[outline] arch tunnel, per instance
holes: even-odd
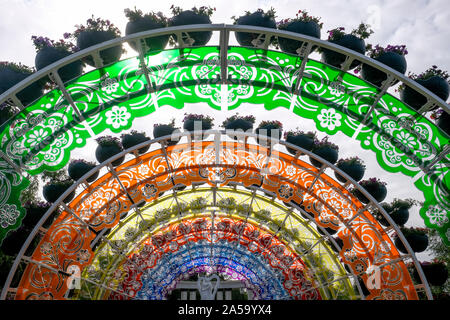
[[[168,146],[169,136],[153,139],[127,150],[101,163],[80,179],[55,202],[32,231],[19,253],[2,292],[2,300],[10,293],[16,299],[166,299],[180,282],[196,272],[216,273],[227,279],[241,281],[255,299],[417,299],[421,290],[431,299],[430,289],[415,255],[397,226],[377,201],[354,180],[334,165],[312,153],[282,140],[274,139],[269,147],[258,144],[258,134],[244,133],[235,141],[226,131],[208,130],[202,140],[193,140],[189,133],[179,133],[180,143]],[[242,110],[246,103],[261,104],[266,111],[284,107],[296,117],[314,120],[317,129],[329,135],[340,133],[360,142],[361,148],[375,152],[380,168],[414,178],[412,185],[422,191],[426,200],[420,213],[427,226],[438,230],[444,242],[448,244],[448,136],[420,113],[386,92],[394,80],[408,84],[429,99],[428,108],[433,103],[448,111],[448,106],[434,95],[397,72],[369,58],[324,41],[283,31],[246,26],[202,25],[145,32],[106,42],[82,51],[49,66],[12,88],[1,96],[1,101],[12,100],[19,111],[1,127],[2,175],[7,197],[3,200],[18,216],[1,231],[3,237],[20,225],[25,213],[19,199],[20,193],[28,187],[28,179],[45,171],[56,171],[67,166],[73,152],[86,146],[87,141],[108,130],[117,134],[132,128],[134,119],[152,116],[160,107],[169,106],[181,113],[186,103],[204,103],[216,110]],[[127,41],[167,34],[206,30],[219,33],[219,46],[181,47],[146,54],[142,48],[138,56],[96,68],[64,84],[56,71],[69,63]],[[389,79],[379,88],[348,72],[308,58],[312,44],[345,54],[348,60],[357,59],[386,73]],[[267,48],[232,47],[228,45],[229,32],[250,31],[304,41],[304,50],[296,56]],[[50,76],[56,86],[30,105],[23,106],[15,94],[43,76]],[[413,283],[407,263],[412,262],[423,283]],[[73,270],[79,273],[80,288],[72,289],[68,281],[73,275]],[[351,191],[351,187],[359,190],[371,201],[363,204]],[[400,238],[407,249],[406,255],[396,249],[395,236]],[[383,227],[374,216],[377,209],[390,224]],[[30,255],[24,255],[36,236],[39,242]],[[49,227],[43,228],[44,222],[57,211],[56,217]],[[16,270],[21,261],[26,263],[25,271],[18,276]],[[14,276],[21,278],[16,289],[9,286]],[[331,177],[331,172],[345,177],[345,184]],[[122,156],[126,159],[118,167],[111,164]],[[96,172],[101,173],[95,181],[86,180]],[[137,149],[149,146],[148,152],[140,154]],[[313,166],[308,157],[320,162],[321,166]],[[296,150],[296,155],[285,152],[286,147]],[[73,200],[63,202],[73,192]]]

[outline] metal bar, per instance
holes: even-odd
[[[351,65],[355,59],[351,56],[349,56],[347,55],[345,59],[345,60],[341,66],[341,71],[338,76],[337,79],[337,81],[342,82],[342,78],[344,74],[348,71]]]
[[[153,93],[154,91],[153,85],[149,75],[148,68],[145,61],[144,54],[144,49],[142,45],[144,42],[144,46],[146,47],[146,43],[141,39],[139,39],[136,43],[137,45],[139,56],[141,70],[143,71],[145,78],[147,82],[147,87],[148,93]]]
[[[214,138],[215,158],[216,165],[221,165],[221,159],[220,157],[222,149],[221,146],[221,136],[220,132],[218,132],[214,134]]]
[[[11,100],[14,105],[18,107],[20,111],[24,109],[25,106],[23,105],[21,101],[16,95],[17,94],[12,94],[9,99]]]
[[[316,39],[316,40],[303,37],[298,35],[294,36],[289,32],[285,32],[277,30],[265,30],[265,28],[260,28],[266,35],[282,35],[285,37],[292,39],[305,39],[309,42],[316,43],[322,47],[329,48],[340,53],[343,50],[347,57],[352,56],[356,57],[365,63],[373,66],[385,72],[396,79],[400,80],[420,93],[427,97],[430,101],[434,99],[439,103],[435,104],[440,106],[445,110],[449,109],[445,103],[441,104],[440,98],[435,96],[435,95],[419,85],[416,84],[412,81],[390,69],[390,68],[376,62],[366,57],[367,61],[359,57],[357,53],[347,52],[338,46],[333,46],[333,44],[328,44],[324,41]],[[81,57],[91,54],[90,51],[98,53],[101,48],[108,48],[123,42],[128,41],[128,39],[141,39],[143,35],[139,34],[109,41],[92,47],[88,49],[82,50],[83,54],[80,52],[75,54],[70,57],[62,59],[54,64],[58,66],[67,64],[72,61],[76,60]],[[204,28],[211,30],[222,30],[229,27],[225,25],[207,25],[207,28],[203,25],[195,25],[190,27],[196,30]],[[235,26],[228,30],[243,30],[246,28],[253,28],[246,26]],[[33,75],[27,81],[33,82],[40,77]],[[46,73],[49,69],[45,68],[37,72],[41,75]],[[150,32],[149,35],[155,35],[162,31],[159,31],[154,33]],[[168,29],[161,32],[164,34],[168,33]],[[93,52],[92,56],[96,56]],[[145,34],[148,32],[142,32]]]
[[[223,84],[227,84],[228,82],[228,58],[227,54],[228,54],[229,32],[226,27],[226,25],[225,24],[223,28],[220,32],[219,45],[220,43],[220,58],[221,76],[220,83]]]
[[[346,221],[347,224],[350,225],[351,225],[351,223],[365,211],[367,210],[368,206],[367,204],[366,206],[363,206],[365,207],[359,209],[356,214],[351,217],[351,218]]]
[[[323,231],[328,237],[328,241],[331,241],[332,245],[336,248],[340,250],[340,249],[333,237],[325,230]],[[347,273],[348,277],[352,277],[356,279],[357,278],[352,269],[349,270],[351,271]],[[356,282],[359,293],[362,294],[362,290],[358,282]],[[342,263],[340,263],[336,262],[336,265],[344,270],[346,269],[342,267]],[[335,254],[336,253],[329,252],[330,255],[333,255],[336,261],[338,260]],[[305,253],[299,253],[300,259],[301,260],[304,256],[305,258]],[[310,229],[307,225],[303,224],[307,229]],[[293,206],[298,208],[296,209],[301,210],[300,208],[299,208],[294,204]],[[292,241],[289,241],[288,245],[290,245]],[[307,222],[311,222],[309,219]],[[316,268],[312,268],[310,269],[314,269]],[[335,274],[337,273],[332,272]]]
[[[420,108],[417,112],[417,113],[422,114],[426,112],[430,109],[434,107],[437,107],[436,102],[427,98],[428,99],[426,103],[421,107]]]
[[[433,158],[433,160],[422,170],[426,173],[425,174],[429,173],[429,172],[433,166],[443,159],[446,155],[450,153],[450,146],[448,143],[446,146],[445,144],[443,151],[440,151],[442,152]]]
[[[131,259],[126,254],[121,251],[117,255],[117,256],[126,258],[124,260],[132,264],[137,267],[137,268],[140,272],[145,273],[145,271]],[[106,271],[102,274],[105,274],[105,279],[104,277],[103,282],[106,282],[110,277],[111,279],[112,274],[108,274],[107,272],[117,265],[117,264],[122,262],[123,260],[120,260],[116,258],[111,264],[108,270],[104,270]],[[106,238],[102,236],[102,240],[105,240],[114,252],[116,246],[115,246]],[[130,247],[128,251],[131,252],[138,246],[142,243],[141,242],[137,242],[132,246]]]
[[[91,57],[93,58],[95,67],[98,69],[101,68],[103,68],[104,64],[103,60],[100,55],[100,50],[96,50],[92,52],[91,53]]]
[[[277,231],[272,234],[271,239],[275,236],[278,235],[279,232],[284,228],[285,224],[286,221],[288,217],[292,214],[293,210],[294,209],[290,209],[285,215],[285,217],[284,217],[282,222]]]
[[[326,165],[327,164],[323,163],[320,169],[317,173],[312,183],[308,188],[306,192],[310,194],[315,184],[325,170],[326,169]]]
[[[304,258],[308,258],[307,256],[312,253],[312,249],[313,249],[318,245],[324,242],[327,238],[331,238],[331,237],[325,229],[324,231],[325,235],[320,237],[321,238],[315,238],[317,239],[315,243],[308,248],[304,248],[306,249],[302,252],[298,252],[296,251],[299,256],[299,260],[300,259],[303,261]]]
[[[0,300],[5,300],[10,285],[17,268],[30,244],[33,239],[38,232],[40,227],[48,218],[54,211],[57,207],[59,203],[54,203],[41,218],[30,233],[18,253],[15,259],[7,277],[5,282],[1,293]],[[68,189],[60,198],[64,197],[68,195],[70,191]]]
[[[375,267],[382,268],[386,266],[388,266],[407,259],[412,258],[411,254],[406,254],[408,255],[403,255],[396,259],[394,259],[381,265],[375,265]]]
[[[119,254],[120,257],[125,257],[125,261],[129,261],[130,262],[135,266],[143,273],[145,273],[145,271],[138,266],[133,260],[129,259],[127,255],[121,252]],[[111,266],[108,270],[108,272],[116,265],[122,261],[122,260],[115,259]],[[129,248],[129,251],[133,251],[135,248],[141,244],[141,242],[137,243],[133,243],[135,244]],[[111,248],[114,248],[115,246],[111,244],[111,242],[106,238],[102,238],[108,243]],[[104,282],[106,282],[112,275],[103,273],[106,275],[103,281]],[[163,251],[162,259],[166,260],[167,259],[164,254],[164,252]],[[158,251],[162,250],[162,248],[158,247]],[[168,222],[165,224],[169,224],[169,220]],[[190,250],[189,253],[190,255]]]
[[[64,209],[66,211],[82,224],[85,227],[90,231],[96,234],[97,232],[85,221],[80,217],[69,207],[68,207],[66,203],[62,202],[60,204]]]

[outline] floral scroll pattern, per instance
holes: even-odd
[[[354,233],[349,231],[345,225],[362,207],[361,203],[349,195],[348,191],[325,174],[321,174],[316,181],[317,169],[306,163],[289,155],[275,152],[268,156],[267,149],[247,144],[245,148],[236,148],[236,144],[224,142],[217,149],[214,142],[202,141],[194,149],[187,148],[188,144],[167,147],[167,161],[162,150],[156,150],[128,161],[115,169],[120,184],[112,173],[107,173],[79,194],[69,205],[70,211],[62,213],[49,230],[32,257],[34,261],[39,261],[57,270],[66,270],[72,263],[84,268],[93,258],[90,242],[98,231],[116,226],[121,216],[129,211],[133,203],[153,200],[179,182],[189,185],[194,181],[205,182],[215,186],[217,182],[208,174],[201,174],[202,171],[215,172],[214,168],[229,170],[228,180],[218,182],[224,185],[230,182],[240,182],[247,186],[260,182],[264,189],[271,191],[282,201],[295,201],[302,204],[305,210],[313,214],[317,224],[337,230],[345,244],[340,257],[361,275],[371,266],[383,265],[399,256],[392,242],[375,220],[369,216],[359,217],[352,221]],[[42,269],[31,263],[22,281],[18,298],[35,297],[45,292],[58,299],[63,298],[66,289],[63,275],[46,272],[41,274]],[[178,248],[185,239],[176,237],[184,232],[190,237],[195,236],[202,240],[212,241],[211,234],[208,230],[208,220],[198,220],[190,225],[179,225],[179,229],[169,230],[161,235],[155,234],[150,239],[155,246],[164,250],[161,254]],[[236,238],[236,232],[243,233],[242,241],[251,252],[259,250],[255,242],[267,242],[260,231],[251,226],[238,223],[233,219],[224,220],[215,239]],[[408,272],[401,261],[383,269],[383,289],[403,290],[409,298],[414,298],[415,291],[409,292],[406,288],[411,281]],[[297,260],[291,253],[280,258],[277,251],[260,252],[268,260],[271,267],[291,270],[289,266]],[[298,296],[295,286],[288,290],[291,296]],[[122,252],[122,244],[116,243],[117,252]],[[292,278],[289,284],[298,283],[297,278]],[[76,219],[71,212],[81,218]],[[371,298],[379,292],[375,290]],[[131,230],[128,237],[133,237]],[[221,164],[215,163],[218,158]]]
[[[17,229],[25,215],[25,211],[22,207],[19,198],[21,193],[29,184],[29,180],[17,173],[7,162],[0,158],[0,244],[7,235],[9,231]]]
[[[49,298],[62,300],[65,299],[64,294],[67,289],[68,270],[69,266],[74,265],[80,270],[86,267],[91,261],[93,257],[90,242],[95,238],[95,234],[68,212],[62,212],[56,219],[50,229],[41,240],[38,246],[32,256],[33,263],[29,263],[23,274],[17,291],[16,298],[20,300]]]
[[[229,47],[227,62],[228,85],[219,84],[221,71],[220,54],[216,47],[194,48],[180,55],[180,50],[167,50],[158,54],[145,57],[145,65],[141,65],[139,59],[131,58],[107,67],[87,73],[65,87],[74,102],[67,101],[60,90],[55,89],[25,109],[11,121],[9,126],[0,133],[1,150],[18,165],[31,174],[37,174],[45,170],[55,171],[67,165],[72,150],[85,146],[87,140],[108,129],[118,133],[131,128],[135,118],[150,115],[162,106],[182,109],[186,103],[204,102],[214,109],[236,109],[243,103],[263,104],[267,110],[282,107],[290,110],[295,114],[315,121],[317,129],[331,135],[340,132],[361,142],[361,147],[375,152],[379,165],[389,172],[400,172],[409,177],[418,177],[427,164],[450,142],[428,119],[416,117],[416,113],[390,94],[383,95],[365,124],[360,123],[377,95],[377,89],[355,76],[348,73],[339,78],[339,71],[313,60],[308,61],[300,81],[299,69],[302,62],[299,57],[273,51],[254,50],[238,47]],[[449,186],[447,159],[443,159],[437,165],[441,179],[415,180],[415,186],[423,192],[427,201],[420,213],[428,227],[438,229],[445,242],[450,245],[450,240],[445,236],[450,225],[450,204],[441,196]],[[446,218],[432,219],[426,213],[433,206],[439,206],[447,211]],[[145,72],[152,83],[147,83]],[[297,88],[300,95],[294,93]]]
[[[225,225],[213,240],[209,236],[212,225],[210,220],[203,218],[192,220],[185,219],[181,222],[182,228],[177,224],[171,225],[155,234],[143,243],[140,247],[120,268],[128,275],[131,268],[133,276],[125,279],[118,286],[118,293],[113,294],[110,298],[115,299],[122,299],[120,292],[126,292],[129,296],[150,299],[163,299],[170,289],[175,287],[176,283],[179,279],[179,272],[185,272],[191,268],[207,265],[217,267],[234,267],[235,277],[242,277],[257,296],[262,299],[320,299],[320,295],[317,290],[311,289],[313,284],[310,280],[306,279],[304,273],[305,267],[299,258],[274,237],[270,243],[261,248],[261,240],[269,235],[249,223],[244,223],[230,219],[218,217],[215,222],[219,225]],[[233,244],[237,239],[251,252],[236,248]],[[233,261],[239,261],[240,267],[233,262],[219,257],[236,256],[240,258]],[[195,232],[196,228],[201,225],[202,233]],[[239,237],[236,233],[238,229],[243,234]],[[193,245],[187,245],[186,236]],[[211,248],[213,248],[213,256],[211,257]],[[148,266],[149,259],[153,263]],[[193,234],[186,233],[189,229]],[[142,263],[136,267],[136,262]],[[224,251],[229,254],[223,256]],[[150,253],[154,258],[149,257]]]

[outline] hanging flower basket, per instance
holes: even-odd
[[[213,124],[213,118],[210,117],[206,115],[200,114],[185,114],[185,116],[183,120],[183,127],[185,130],[190,132],[202,130],[209,130],[212,128]],[[199,140],[203,139],[207,137],[207,135],[201,134],[202,133],[194,135],[192,133],[191,138],[195,140]]]
[[[27,229],[32,230],[48,210],[51,206],[51,204],[47,202],[41,201],[30,201],[24,204],[24,208],[26,209],[26,214],[24,218],[22,220],[22,225],[26,227]]]
[[[278,140],[282,137],[282,130],[283,126],[282,123],[276,120],[271,120],[269,121],[262,121],[257,128],[256,127],[255,133],[262,136],[263,137],[257,137],[257,143],[263,146],[269,146],[273,140],[267,139],[269,138],[273,139]]]
[[[366,167],[362,160],[358,157],[357,156],[345,159],[340,159],[336,164],[337,167],[344,172],[350,176],[353,180],[358,181],[362,179],[364,175]],[[336,172],[335,171],[335,176],[339,181],[343,183],[347,182],[347,180]]]
[[[446,112],[443,110],[441,109],[437,112],[439,112],[436,123],[438,127],[442,129],[446,134],[450,136],[450,115]]]
[[[4,238],[0,248],[3,253],[9,256],[13,256],[17,255],[25,242],[29,235],[29,231],[25,226],[21,226],[16,230],[12,231],[7,234],[6,238]]]
[[[386,183],[376,178],[371,178],[367,180],[363,180],[359,182],[360,186],[364,188],[377,202],[382,202],[385,198],[387,194]],[[352,192],[361,202],[366,204],[370,202],[363,194],[356,188],[352,190]]]
[[[155,139],[158,138],[166,136],[171,135],[177,130],[179,130],[179,129],[175,127],[175,119],[171,119],[173,120],[168,124],[154,124],[153,135]],[[179,138],[173,138],[166,140],[167,145],[170,146],[177,144],[181,138],[177,137]]]
[[[300,130],[294,130],[296,131],[291,130],[284,133],[284,137],[286,141],[287,142],[297,146],[308,151],[311,151],[314,145],[314,142],[316,138],[316,133],[314,132],[308,131],[310,132],[304,132]],[[286,147],[287,151],[293,155],[296,155],[299,151],[289,147]]]
[[[232,17],[235,25],[246,25],[262,27],[267,28],[271,28],[276,29],[275,14],[275,10],[272,8],[265,13],[261,8],[252,13],[247,10],[244,15],[237,18],[234,16]],[[265,35],[256,33],[236,32],[235,34],[237,42],[242,46],[251,47],[258,47],[262,45],[265,41]],[[273,37],[271,40],[271,44],[275,44]]]
[[[324,137],[321,141],[315,140],[314,145],[312,149],[312,152],[330,163],[333,164],[338,160],[338,157],[339,147],[328,140],[328,136]],[[319,161],[311,157],[309,157],[311,164],[318,168],[322,167],[322,162]]]
[[[253,115],[241,116],[237,114],[230,117],[228,117],[224,122],[223,120],[222,126],[226,129],[228,136],[229,136],[237,141],[240,137],[238,135],[231,133],[234,131],[251,132],[255,121],[255,117]]]
[[[448,278],[448,269],[445,263],[441,261],[436,260],[432,262],[420,262],[423,271],[429,284],[433,286],[441,286],[445,284]],[[415,268],[413,274],[414,279],[419,283],[421,282],[420,276]]]
[[[391,210],[389,213],[391,217],[397,225],[402,226],[407,223],[407,222],[409,218],[409,210],[415,203],[416,205],[416,201],[409,199],[401,200],[403,199],[394,199],[394,200],[391,204]]]
[[[126,9],[124,11],[126,16],[129,20],[126,26],[125,33],[127,36],[131,34],[167,27],[168,23],[168,19],[164,16],[162,12],[155,13],[153,12],[145,14],[140,10],[135,8],[134,10]],[[145,53],[163,50],[167,45],[169,41],[169,35],[164,35],[160,36],[147,38],[144,41],[148,49]],[[138,51],[138,47],[136,41],[128,41],[129,45],[135,50]]]
[[[140,132],[135,131],[137,130],[133,130],[128,133],[122,134],[121,137],[121,143],[124,149],[128,149],[134,146],[149,140],[151,139],[144,134],[146,133]],[[149,150],[150,146],[148,145],[137,150],[139,154],[143,154]]]
[[[393,46],[389,45],[385,48],[378,45],[374,46],[370,45],[368,47],[368,53],[370,57],[379,62],[384,64],[389,67],[403,74],[405,73],[407,68],[407,63],[405,57],[408,52],[405,45],[401,45]],[[387,74],[371,66],[362,63],[361,72],[361,77],[365,80],[375,85],[376,86],[381,87],[382,83],[387,79]],[[395,82],[390,85],[396,84]]]
[[[79,180],[82,177],[88,172],[97,166],[95,165],[97,164],[81,159],[77,160],[72,160],[69,164],[68,169],[68,173],[69,177],[75,181]],[[90,176],[85,180],[88,182],[92,182],[96,180],[98,178],[99,172],[97,171]]]
[[[405,228],[401,227],[400,229],[403,234],[408,242],[411,248],[415,252],[421,252],[425,251],[428,246],[429,242],[426,229],[422,228]],[[394,241],[395,245],[399,251],[406,254],[407,252],[406,248],[403,244],[398,236],[396,236]]]
[[[357,28],[353,30],[348,34],[344,32],[345,28],[343,27],[339,27],[328,31],[328,41],[341,46],[347,48],[356,52],[364,55],[366,51],[366,45],[364,40],[368,38],[373,32],[368,24],[361,23]],[[340,68],[346,59],[346,57],[344,54],[338,53],[332,50],[321,48],[320,50],[322,54],[322,61],[330,65],[335,67]],[[351,64],[349,69],[353,69],[360,65],[361,61],[355,60]]]
[[[13,62],[0,61],[0,95],[30,75],[35,72],[35,69],[24,65],[20,63],[17,64]]]
[[[87,20],[86,25],[76,25],[76,29],[73,34],[67,33],[63,34],[65,39],[74,38],[79,49],[82,50],[101,43],[107,41],[117,38],[121,36],[120,30],[116,27],[108,20],[103,20],[100,18],[95,18],[93,16]],[[100,56],[103,61],[103,65],[108,65],[118,61],[124,51],[121,44],[119,45],[99,51]],[[95,66],[94,60],[91,56],[87,56],[84,60],[84,62],[91,66]]]
[[[172,4],[171,8],[173,16],[169,21],[169,26],[179,26],[197,24],[210,24],[212,23],[210,18],[216,9],[214,8],[203,6],[198,8],[194,7],[190,10],[183,10],[178,7],[174,7]],[[188,32],[190,33],[183,32],[186,36],[185,38],[183,35],[183,42],[189,46],[203,46],[208,43],[212,36],[212,31],[202,31],[200,32]],[[173,41],[177,42],[178,40],[176,35],[173,35]]]
[[[53,63],[70,55],[79,49],[73,44],[62,39],[58,41],[53,41],[46,37],[42,37],[32,36],[32,40],[37,52],[35,59],[35,65],[37,70],[40,70]],[[64,83],[65,82],[78,77],[82,74],[83,64],[81,61],[75,61],[59,69],[58,73]]]
[[[324,24],[320,22],[320,18],[316,17],[309,16],[307,12],[303,10],[299,10],[297,14],[295,19],[285,19],[277,22],[277,26],[279,30],[283,30],[297,33],[320,39],[321,33],[321,29]],[[299,54],[298,49],[302,47],[303,43],[304,42],[281,37],[278,37],[278,43],[282,51],[287,53],[294,54]],[[312,51],[314,51],[317,47],[313,45]]]
[[[33,68],[28,67],[19,63],[18,64],[11,62],[0,62],[0,94],[2,94],[15,85],[22,81],[35,72]],[[17,97],[22,103],[25,106],[29,104],[37,99],[42,96],[44,87],[42,81],[36,81],[20,91],[16,94]]]
[[[389,226],[389,223],[384,216],[380,211],[381,210],[378,210],[374,211],[374,216],[380,224],[386,227]],[[390,213],[392,210],[391,204],[384,202],[379,204],[390,216]]]
[[[402,226],[408,222],[409,216],[409,209],[417,202],[411,199],[395,199],[391,204],[383,203],[381,205],[389,215],[397,226]],[[375,216],[380,223],[385,226],[389,226],[389,223],[379,211]]]
[[[0,104],[0,126],[4,123],[8,121],[16,112],[15,107],[7,103],[4,103]]]
[[[52,180],[45,184],[43,188],[43,195],[44,197],[48,202],[53,203],[57,201],[64,193],[64,192],[74,184],[74,181],[70,179],[66,179],[68,180]],[[74,190],[63,200],[64,204],[69,202],[73,199],[75,194],[75,190]]]
[[[429,90],[440,98],[445,101],[449,98],[449,87],[450,75],[446,72],[440,69],[435,65],[434,65],[421,74],[417,75],[413,73],[409,73],[408,77],[424,87]],[[427,101],[426,97],[416,91],[408,86],[403,84],[399,88],[400,96],[401,100],[407,104],[415,110],[419,110]],[[428,109],[431,111],[435,109]]]
[[[122,145],[119,139],[114,137],[108,136],[103,136],[105,137],[100,137],[96,139],[98,145],[95,154],[98,162],[101,163],[116,155],[124,150]],[[118,166],[125,160],[125,155],[111,162],[113,166]]]

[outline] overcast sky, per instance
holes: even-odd
[[[272,5],[276,10],[278,19],[293,17],[298,9],[306,9],[311,15],[321,17],[324,24],[322,31],[322,39],[326,39],[326,31],[341,25],[350,31],[362,21],[371,23],[375,31],[368,41],[377,44],[404,44],[409,48],[408,63],[408,71],[420,72],[434,64],[450,71],[449,47],[447,41],[450,37],[450,12],[448,0],[346,0],[329,0],[325,1],[309,0],[298,1],[286,0],[274,0],[259,1],[241,0],[191,1],[187,0],[161,1],[136,0],[132,1],[94,0],[63,1],[59,0],[0,0],[0,38],[2,45],[0,60],[15,61],[34,66],[35,52],[30,39],[32,35],[40,35],[59,40],[64,32],[73,31],[75,24],[83,23],[92,15],[110,19],[124,33],[127,20],[123,13],[123,9],[136,7],[144,11],[161,11],[171,17],[170,8],[171,4],[187,8],[197,5],[210,5],[217,8],[212,18],[214,23],[232,23],[231,16],[239,16],[246,10],[253,11],[258,8],[269,9]]]
[[[322,39],[326,39],[326,31],[339,26],[345,27],[347,32],[356,27],[361,21],[371,24],[375,32],[367,41],[374,44],[406,45],[409,52],[407,56],[408,70],[418,74],[434,64],[445,70],[450,70],[450,47],[448,43],[450,36],[450,12],[448,0],[370,0],[366,1],[356,0],[330,0],[326,1],[310,0],[296,1],[288,0],[266,1],[232,0],[202,1],[141,1],[85,0],[72,1],[60,0],[0,0],[0,61],[12,61],[34,66],[35,51],[31,41],[31,35],[46,36],[52,39],[61,39],[64,32],[73,32],[75,24],[83,24],[92,15],[111,20],[125,35],[125,27],[127,20],[123,13],[123,9],[136,7],[144,11],[161,11],[170,17],[170,6],[173,4],[189,10],[192,6],[210,5],[217,9],[212,18],[213,23],[232,23],[231,16],[241,16],[246,10],[251,11],[261,8],[265,10],[274,7],[277,13],[277,20],[292,17],[301,9],[306,9],[311,15],[321,17],[324,24],[322,31]],[[330,139],[340,144],[340,157],[353,156],[355,152],[369,164],[365,178],[376,176],[389,182],[388,188],[389,194],[387,200],[391,200],[395,197],[404,198],[413,197],[422,201],[423,195],[414,188],[410,179],[400,174],[389,174],[379,168],[372,152],[362,150],[357,143],[339,134]],[[276,109],[276,114],[279,119],[284,121],[286,127],[296,128],[298,119],[292,119],[291,112]],[[260,112],[261,108],[250,106],[250,111],[258,116],[258,120],[273,118],[274,113]],[[408,225],[424,226],[418,214],[418,208],[414,208]],[[220,124],[228,113],[216,112],[204,107],[203,111],[216,117],[216,124]],[[148,118],[146,123],[136,120],[136,128],[148,128]],[[163,117],[169,119],[165,113],[157,113],[159,123]],[[188,105],[185,110],[199,110]],[[312,121],[306,121],[306,126],[312,127]],[[92,157],[92,152],[86,158]]]

